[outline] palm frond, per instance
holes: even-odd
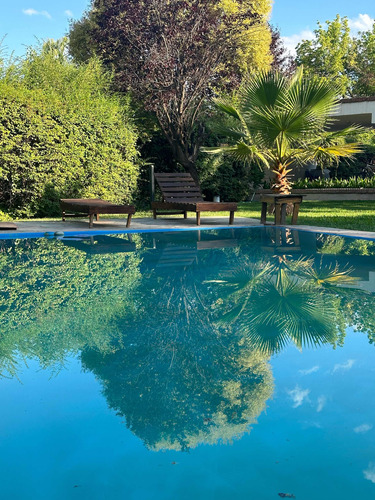
[[[215,100],[214,102],[217,108],[228,115],[237,120],[242,121],[241,116],[238,110],[232,104],[227,102],[228,101],[220,100]]]
[[[353,268],[340,268],[338,263],[334,264],[324,265],[321,263],[319,267],[314,266],[305,269],[304,274],[305,277],[320,286],[337,286],[352,285],[358,282],[359,278],[352,276]]]
[[[337,107],[339,102],[337,96],[339,95],[338,90],[335,85],[320,78],[309,78],[311,79],[301,78],[296,81],[291,83],[289,90],[287,102],[284,104],[292,109],[308,109],[315,115],[316,119],[325,120],[327,116],[331,115]]]
[[[240,89],[239,94],[242,109],[246,110],[250,110],[258,108],[272,108],[282,103],[285,99],[284,95],[288,88],[288,80],[278,72],[264,71],[250,77]]]

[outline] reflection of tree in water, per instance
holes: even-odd
[[[136,315],[122,321],[117,327],[123,332],[120,343],[113,345],[113,352],[104,354],[94,349],[85,350],[82,355],[82,364],[100,379],[109,405],[125,418],[127,425],[149,448],[187,450],[199,444],[231,439],[242,434],[264,409],[266,401],[272,394],[272,377],[268,363],[269,355],[279,351],[291,340],[300,348],[307,345],[336,344],[343,326],[339,320],[340,300],[334,292],[338,284],[353,283],[348,271],[335,266],[315,265],[311,259],[301,258],[291,259],[286,256],[274,256],[268,260],[250,259],[245,249],[235,260],[231,251],[222,254],[223,258],[208,266],[203,262],[169,270],[169,275],[152,270],[143,278],[147,288],[134,298],[139,307]]]
[[[21,358],[37,358],[42,367],[53,367],[57,370],[63,365],[66,357],[78,352],[85,345],[95,346],[104,351],[110,343],[111,338],[116,337],[116,318],[123,315],[125,311],[132,307],[131,297],[140,277],[139,269],[140,259],[135,253],[88,256],[84,253],[64,245],[62,241],[41,238],[33,239],[0,241],[0,373],[15,377],[22,365]]]
[[[127,426],[151,448],[186,450],[199,444],[231,439],[242,434],[263,410],[273,390],[272,377],[268,363],[269,356],[292,342],[301,349],[304,345],[341,344],[347,325],[367,333],[371,339],[375,329],[375,295],[353,288],[353,272],[324,256],[317,258],[273,254],[269,257],[244,236],[237,247],[199,253],[191,242],[188,253],[191,264],[162,270],[157,269],[159,254],[153,247],[128,255],[95,255],[88,258],[76,249],[64,247],[61,242],[41,240],[4,246],[0,252],[1,286],[0,303],[3,313],[0,317],[0,363],[15,375],[17,370],[15,354],[38,359],[43,367],[63,362],[65,357],[81,349],[83,366],[94,373],[102,383],[109,406],[125,417]],[[141,276],[140,267],[147,271]]]
[[[82,358],[84,367],[94,372],[104,385],[104,393],[110,406],[126,418],[127,425],[149,448],[187,450],[201,443],[213,443],[219,440],[226,441],[242,434],[263,410],[267,400],[272,394],[272,376],[265,356],[240,346],[228,330],[213,327],[210,304],[206,297],[198,291],[199,271],[191,268],[184,272],[176,272],[170,276],[158,276],[152,272],[148,279],[149,300],[143,302],[142,309],[134,322],[124,322],[122,326],[124,333],[122,343],[113,354],[103,355],[96,350],[83,351]],[[148,296],[147,291],[142,295],[143,299]]]

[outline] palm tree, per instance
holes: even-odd
[[[216,101],[216,106],[228,116],[229,122],[220,130],[226,137],[231,138],[234,144],[219,147],[203,148],[203,151],[211,153],[228,153],[241,161],[256,161],[273,172],[275,177],[272,189],[277,193],[290,195],[291,187],[288,176],[295,164],[302,164],[315,160],[321,164],[330,163],[340,157],[349,157],[360,151],[357,143],[345,143],[346,138],[359,128],[352,127],[339,131],[330,131],[329,128],[333,121],[330,117],[338,104],[336,86],[318,78],[307,79],[303,75],[303,69],[299,68],[293,78],[288,78],[276,72],[264,72],[250,77],[240,90],[236,99],[236,104],[221,100]]]

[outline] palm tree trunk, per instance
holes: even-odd
[[[273,170],[274,175],[275,173],[274,183],[271,188],[273,192],[283,195],[287,195],[291,194],[291,185],[288,178],[288,174],[291,170],[281,163],[278,163]]]

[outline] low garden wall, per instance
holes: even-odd
[[[305,195],[305,200],[331,201],[338,200],[342,201],[349,200],[363,201],[368,200],[375,200],[375,188],[317,188],[313,189],[298,189],[292,190],[292,194]],[[263,189],[258,191],[257,189],[254,200],[256,201],[260,201],[261,196],[267,194],[272,194],[271,189]]]

